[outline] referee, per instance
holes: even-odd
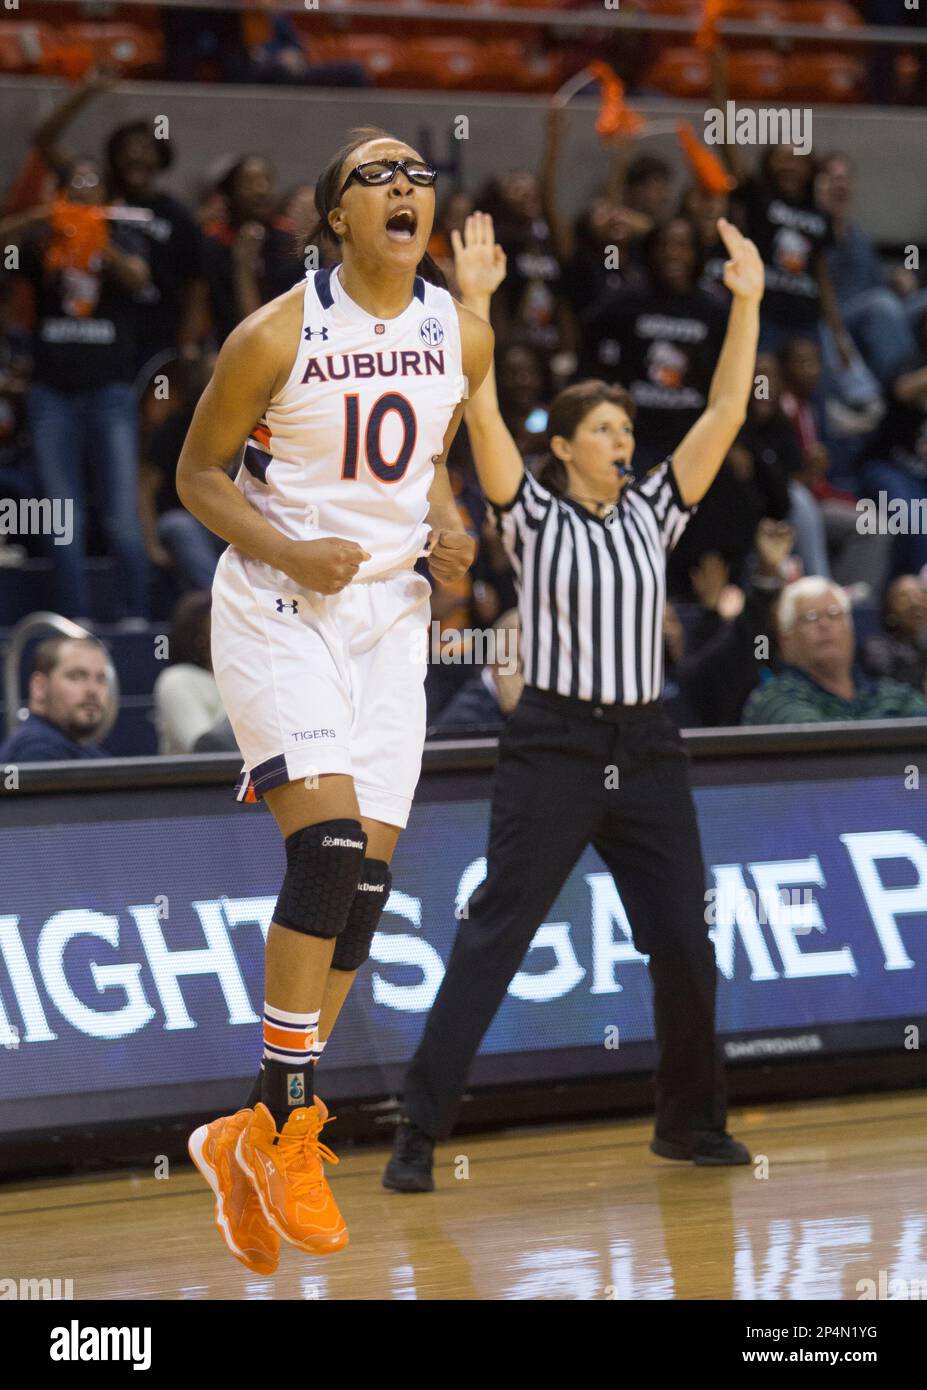
[[[756,248],[723,218],[717,225],[729,255],[723,280],[734,297],[706,407],[674,453],[638,481],[632,475],[634,401],[622,387],[591,380],[567,387],[552,401],[547,430],[549,455],[536,480],[528,474],[499,412],[493,369],[467,407],[466,418],[479,479],[499,526],[517,581],[525,690],[500,739],[491,815],[487,876],[473,895],[407,1077],[403,1113],[383,1185],[401,1191],[431,1191],[433,1143],[451,1132],[473,1058],[538,928],[586,846],[592,843],[613,876],[630,919],[635,947],[649,957],[657,1044],[655,1154],[699,1164],[749,1164],[749,1151],[727,1133],[725,1091],[714,1027],[716,965],[706,926],[704,867],[684,748],[661,703],[666,558],[708,488],[743,422],[753,380],[764,272]],[[476,212],[452,238],[463,302],[488,319],[491,294],[505,276],[505,259],[487,215]]]

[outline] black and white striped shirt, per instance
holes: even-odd
[[[515,498],[506,506],[493,508],[502,539],[514,570],[518,590],[521,664],[527,686],[601,704],[641,704],[659,699],[663,684],[663,628],[666,556],[679,539],[695,509],[683,504],[669,458],[626,486],[608,519],[601,519],[570,498],[555,496],[526,472]]]

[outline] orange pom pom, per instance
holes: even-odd
[[[601,138],[607,139],[619,134],[631,136],[639,132],[646,124],[645,118],[627,106],[624,99],[624,84],[611,67],[602,60],[594,60],[589,65],[589,71],[599,80],[601,91],[601,102],[595,128]]]
[[[72,269],[89,270],[92,261],[105,247],[109,238],[109,229],[103,208],[88,206],[65,199],[58,199],[52,203],[49,218],[53,238],[46,254],[46,265],[52,270]]]

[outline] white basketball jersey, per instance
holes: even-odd
[[[442,454],[444,435],[456,405],[466,394],[457,310],[449,293],[415,276],[411,303],[398,317],[379,321],[346,296],[337,267],[308,273],[300,342],[292,371],[244,447],[236,483],[251,504],[288,538],[306,540],[335,536],[357,543],[371,554],[356,576],[368,580],[413,564],[427,540],[428,493],[434,477],[433,458]]]

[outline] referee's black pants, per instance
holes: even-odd
[[[527,688],[502,734],[493,795],[486,878],[469,900],[467,917],[461,921],[446,972],[407,1074],[404,1113],[433,1138],[445,1138],[453,1128],[472,1060],[534,936],[587,844],[593,845],[612,874],[628,916],[636,949],[649,957],[658,1050],[655,1133],[662,1138],[686,1141],[699,1131],[724,1128],[726,1113],[724,1079],[715,1037],[716,964],[706,922],[704,865],[688,774],[688,759],[678,734],[661,705],[598,707]]]

